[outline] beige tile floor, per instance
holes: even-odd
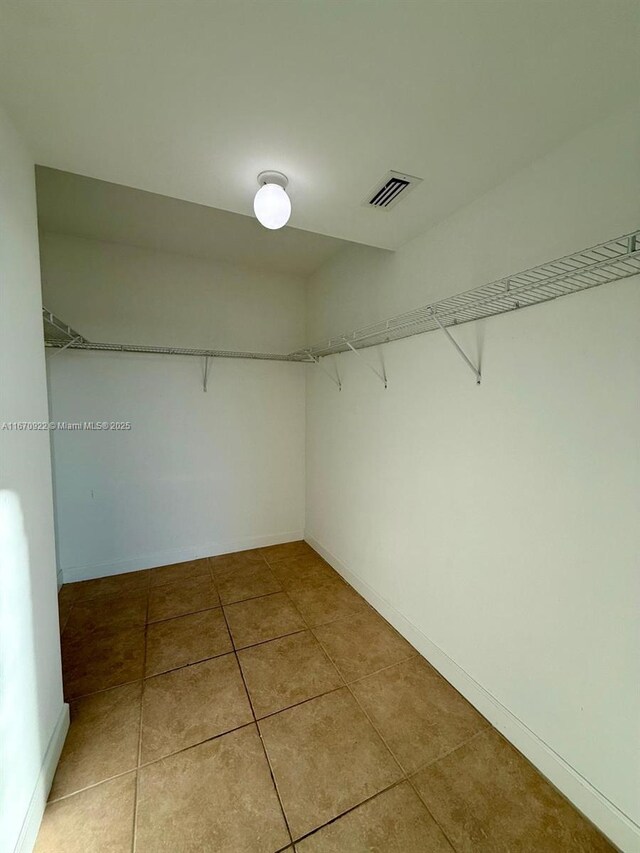
[[[300,853],[531,853],[612,850],[609,844],[450,685],[305,543],[298,542],[63,586],[60,596],[64,683],[72,721],[37,843],[37,853],[274,853],[281,850]]]

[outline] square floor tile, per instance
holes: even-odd
[[[584,818],[512,747],[493,728],[488,730],[415,775],[412,779],[418,792],[459,853],[511,853],[515,851],[543,851],[547,853],[606,853],[611,853],[614,849],[594,827]]]
[[[234,654],[229,654],[146,679],[144,684],[143,701],[141,762],[148,762],[251,722],[253,717],[238,665]]]
[[[236,648],[240,648],[283,636],[306,628],[306,624],[286,594],[276,593],[225,606],[225,613]]]
[[[401,770],[347,689],[343,688],[259,721],[259,725],[290,827],[295,839],[317,828],[399,780],[402,775]]]
[[[225,604],[269,594],[281,591],[281,586],[265,562],[261,564],[256,564],[237,569],[231,569],[216,575],[216,583],[221,602]]]
[[[221,555],[209,558],[209,564],[214,576],[232,569],[238,569],[245,568],[252,565],[265,565],[265,561],[259,549],[253,549]]]
[[[304,631],[239,651],[238,656],[256,716],[261,717],[342,686],[343,682],[335,668],[310,632]]]
[[[294,586],[309,585],[314,585],[328,578],[340,581],[338,574],[321,558],[315,553],[284,559],[270,564],[271,570],[286,590]]]
[[[65,638],[73,636],[80,637],[114,632],[125,628],[142,627],[146,624],[148,595],[147,590],[115,595],[103,595],[93,598],[80,601],[75,603],[67,621],[64,633]]]
[[[133,841],[133,827],[136,781],[133,772],[47,805],[33,853],[114,853],[131,853]]]
[[[351,684],[354,694],[404,769],[409,773],[447,753],[487,726],[487,722],[467,701],[420,656],[416,656]]]
[[[416,653],[412,646],[407,642],[381,617],[369,607],[351,616],[315,628],[314,633],[345,679],[349,682],[406,659]]]
[[[72,583],[63,585],[70,589],[75,601],[79,601],[104,595],[123,595],[147,590],[149,586],[149,570],[130,572],[94,579]]]
[[[150,576],[150,586],[153,588],[169,583],[174,583],[180,581],[191,580],[197,578],[210,578],[210,572],[208,558],[199,559],[160,567],[149,570]]]
[[[149,595],[149,601],[148,618],[149,622],[176,617],[218,606],[220,602],[210,575],[167,584],[151,588]]]
[[[49,798],[57,799],[137,767],[140,722],[142,683],[137,682],[111,689],[70,702],[71,723],[57,768]]]
[[[440,829],[408,782],[403,782],[380,794],[296,844],[297,853],[366,853],[373,850],[382,853],[453,853],[453,849]]]
[[[302,540],[291,542],[265,547],[260,549],[262,554],[269,563],[272,563],[287,558],[316,553],[306,541]]]
[[[245,853],[274,853],[287,845],[289,838],[260,740],[254,724],[157,762],[140,770],[136,842],[136,853]]]
[[[71,699],[119,685],[142,679],[144,666],[145,628],[128,628],[111,633],[94,635],[88,638],[83,636],[63,637],[62,648],[64,690],[66,699]]]
[[[221,607],[150,624],[147,631],[146,675],[153,675],[220,655],[232,651],[232,644]]]
[[[367,607],[363,599],[350,587],[336,576],[324,579],[313,584],[304,584],[292,586],[287,590],[294,604],[311,627],[321,625],[355,613]]]

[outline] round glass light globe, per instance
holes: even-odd
[[[280,229],[288,222],[291,212],[291,202],[285,190],[279,185],[272,183],[267,183],[258,190],[254,199],[254,210],[257,220],[265,227],[272,230]]]

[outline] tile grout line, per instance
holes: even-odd
[[[194,580],[198,579],[197,573],[194,577],[180,578],[176,581],[165,581],[161,583],[151,584],[152,573],[157,569],[167,568],[168,566],[176,567],[205,561],[207,566],[207,570],[210,571],[210,565],[209,563],[210,557],[203,557],[192,560],[183,561],[180,563],[172,563],[165,566],[158,566],[150,568],[146,570],[149,574],[149,589],[163,587],[175,582],[178,582],[186,580]]]
[[[454,853],[463,853],[463,851],[459,851],[457,847],[449,836],[445,828],[431,811],[419,793],[411,778],[408,776],[407,781],[411,788],[414,792],[423,806],[447,841]]]
[[[455,853],[463,853],[449,836],[445,827],[441,823],[420,794],[413,780],[414,777],[423,770],[436,764],[440,761],[459,750],[470,742],[479,737],[487,733],[488,727],[483,727],[482,729],[452,749],[432,761],[421,765],[418,769],[407,776],[407,780],[417,796],[448,842]]]
[[[241,677],[253,719],[253,724],[257,732],[259,738],[274,790],[276,794],[283,821],[292,846],[293,844],[293,837],[286,814],[282,800],[277,785],[274,773],[256,716],[251,697],[245,678],[233,639],[223,607],[223,614],[229,635],[233,646],[233,650],[237,667]]]
[[[146,768],[190,750],[224,737],[225,735],[233,733],[254,725],[254,722],[249,722],[232,728],[226,731],[189,745],[169,753],[165,754],[146,762],[142,763],[138,766],[130,768],[121,772],[84,786],[52,800],[51,802],[60,802],[71,798],[85,791],[91,790],[100,786],[106,783]]]
[[[350,807],[319,826],[314,828],[295,839],[295,844],[305,840],[331,825],[347,815],[396,787],[408,781],[404,778],[393,782],[376,792],[370,795],[360,802]]]
[[[90,692],[72,696],[65,696],[65,701],[69,703],[95,696],[99,694],[137,683],[139,681],[141,682],[145,679],[143,677],[126,681],[125,681],[96,690]]]
[[[230,648],[218,653],[210,655],[207,657],[191,661],[187,663],[178,665],[158,672],[151,673],[143,678],[143,682],[166,675],[213,660],[223,657],[233,652],[233,648]]]
[[[236,647],[237,651],[240,652],[258,647],[279,639],[283,639],[286,637],[293,636],[299,633],[303,633],[308,630],[306,626],[295,630],[290,630],[283,634],[279,634],[273,637],[243,646]]]
[[[343,674],[345,685],[354,684],[385,671],[386,670],[412,659],[412,658],[420,654],[414,650],[413,653],[390,664],[386,664],[378,669],[374,670],[356,678],[347,680],[347,679]],[[330,652],[326,648],[321,638],[316,636],[315,629],[311,629],[316,639],[323,649],[333,662]],[[338,668],[337,662],[333,664]],[[325,627],[324,625],[316,627]],[[336,624],[334,623],[326,623],[329,624]]]
[[[147,625],[152,625],[161,624],[172,620],[181,618],[221,608],[222,604],[218,604],[211,607],[205,607],[184,613],[161,618],[148,621]]]
[[[276,716],[280,714],[309,703],[316,699],[324,697],[343,689],[344,685],[343,685],[326,690],[318,694],[282,708],[280,710],[271,712],[263,715],[257,718],[258,723]]]
[[[124,777],[133,773],[137,773],[138,767],[131,767],[131,768],[109,776],[96,782],[91,783],[50,800],[47,801],[47,805],[55,803],[63,802],[87,791],[89,791],[99,787],[104,784]]]
[[[291,602],[294,609],[296,609],[310,634],[319,646],[327,659],[333,667],[340,680],[344,682],[344,679],[336,664],[320,642],[313,629],[309,624],[308,621],[302,612],[296,607],[295,603],[287,593],[285,593]],[[319,695],[328,695],[326,694],[335,691],[331,690]],[[343,688],[334,688],[338,690]],[[315,699],[319,697],[311,697]],[[311,700],[303,700],[307,702]]]
[[[489,726],[485,726],[447,751],[433,759],[422,763],[416,770],[411,772],[408,776],[409,779],[424,770],[434,765],[451,755],[477,738],[487,733],[490,727]]]
[[[189,744],[171,752],[164,754],[145,762],[141,763],[138,769],[146,768],[170,758],[174,757],[192,749],[202,746],[203,744],[210,743],[223,737],[228,734],[236,732],[255,724],[251,721],[231,728],[220,733],[203,739],[194,743]]]
[[[257,566],[262,568],[266,567],[280,588],[271,592],[261,593],[257,595],[252,595],[232,601],[227,602],[223,602],[214,570],[210,563],[209,569],[214,586],[220,602],[221,607],[231,606],[236,604],[240,604],[246,601],[254,600],[285,592],[280,581],[273,573],[269,564],[263,556],[264,564],[266,565],[262,566],[258,563],[251,563],[246,566],[231,568],[224,571],[230,574],[248,568],[254,568]]]
[[[225,607],[243,603],[247,601],[254,601],[259,599],[268,597],[272,595],[283,593],[285,590],[282,588],[271,592],[263,593],[257,595],[253,595],[243,598],[223,603],[221,602],[221,606]]]

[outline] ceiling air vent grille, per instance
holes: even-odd
[[[409,193],[423,179],[394,171],[390,171],[373,189],[368,195],[365,201],[367,206],[383,209],[390,209]]]

